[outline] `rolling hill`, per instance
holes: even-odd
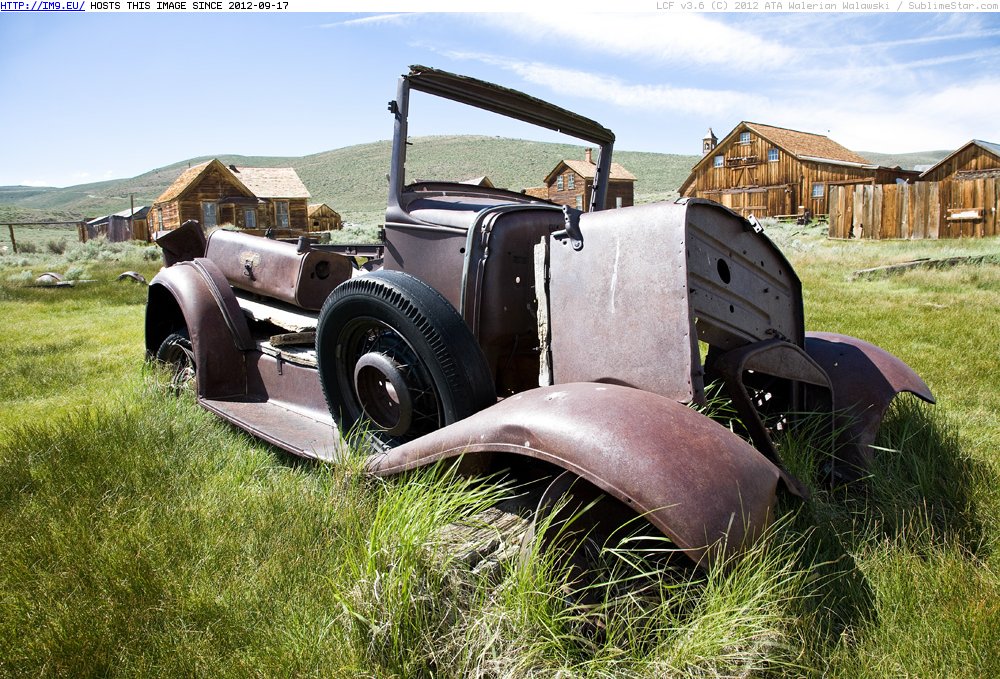
[[[231,155],[205,156],[182,161],[127,179],[105,181],[62,188],[38,187],[0,187],[0,220],[16,221],[70,219],[96,216],[127,209],[132,194],[136,205],[151,204],[187,167],[217,157],[227,165],[267,167],[294,167],[312,195],[311,202],[324,202],[340,212],[346,221],[362,224],[380,224],[385,204],[391,145],[389,141],[379,141],[298,157],[264,157]],[[517,190],[539,185],[560,159],[583,158],[584,146],[479,136],[435,136],[413,138],[408,157],[407,173],[409,178],[462,180],[485,175],[497,186]],[[636,176],[636,203],[673,198],[699,156],[626,151],[617,151],[614,158]],[[911,169],[915,164],[930,164],[946,156],[947,150],[893,155],[863,152],[872,162]]]
[[[189,166],[217,157],[224,163],[244,166],[294,167],[312,195],[311,202],[325,202],[342,214],[346,221],[373,224],[381,221],[385,203],[391,146],[390,141],[379,141],[298,157],[253,157],[224,154],[194,158],[156,169],[132,178],[57,188],[19,187],[0,187],[0,217],[13,220],[48,219],[101,215],[128,208],[131,193],[136,205],[149,204]],[[583,158],[583,146],[491,137],[460,136],[413,137],[406,169],[410,178],[460,180],[487,175],[496,186],[517,190],[538,185],[559,160],[566,158]],[[615,159],[639,178],[636,185],[637,201],[646,202],[672,197],[698,157],[691,156],[622,151],[615,154]]]

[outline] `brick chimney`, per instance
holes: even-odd
[[[590,164],[593,164],[592,155],[592,148],[586,148],[585,153],[585,161]]]

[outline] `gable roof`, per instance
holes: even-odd
[[[550,184],[555,176],[561,173],[564,167],[569,169],[586,179],[595,179],[597,164],[583,160],[566,159],[559,162],[553,170],[548,174],[544,180],[546,184]],[[609,177],[610,180],[630,181],[636,181],[636,177],[619,164],[613,161],[610,166]]]
[[[118,217],[140,219],[145,219],[151,208],[148,206],[137,206],[133,212],[131,208],[115,213],[100,217],[87,221],[87,225],[98,225],[109,221],[111,217]]]
[[[228,170],[252,192],[257,198],[309,198],[310,194],[293,168],[270,168],[238,167],[233,170],[233,166],[229,166]]]
[[[999,163],[1000,161],[1000,144],[993,143],[974,139],[968,142],[949,154],[944,158],[921,173],[921,178],[931,173],[961,152],[974,145],[979,147],[991,154],[997,157]]]
[[[780,148],[800,161],[819,162],[834,164],[858,166],[874,169],[878,167],[858,154],[822,135],[741,120],[718,144],[716,149],[723,147],[738,137],[739,133],[745,130],[751,131]],[[696,162],[687,178],[677,190],[683,195],[694,182],[701,167],[719,153],[712,151],[706,153]]]
[[[227,176],[250,197],[254,194],[238,179],[232,173],[228,168],[217,159],[212,160],[192,166],[182,172],[174,182],[155,200],[154,204],[166,202],[177,199],[189,188],[194,185],[212,168]]]
[[[338,216],[340,215],[325,203],[311,203],[307,205],[307,213],[310,218],[325,211],[328,211],[333,214]]]
[[[854,163],[865,165],[871,165],[869,160],[823,135],[756,123],[744,121],[728,135],[724,143],[742,127],[754,132],[800,159]]]
[[[182,172],[174,182],[156,199],[155,203],[167,202],[179,198],[187,189],[196,184],[211,168],[217,170],[233,182],[235,186],[249,196],[260,198],[309,198],[310,194],[293,168],[258,168],[227,166],[217,159],[214,159],[191,167]]]

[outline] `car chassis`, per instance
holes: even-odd
[[[395,130],[383,242],[378,248],[322,246],[301,238],[297,245],[220,229],[206,237],[196,222],[157,236],[166,265],[150,283],[146,316],[146,352],[193,375],[199,404],[225,420],[293,454],[335,462],[348,450],[343,437],[354,431],[369,450],[366,467],[374,475],[392,475],[453,458],[470,474],[505,469],[517,476],[551,479],[539,500],[539,512],[572,487],[608,498],[616,522],[638,514],[702,567],[750,544],[770,522],[778,489],[804,496],[805,487],[784,468],[773,440],[776,429],[795,427],[802,412],[827,413],[836,450],[825,472],[836,480],[856,479],[869,465],[878,425],[895,394],[908,391],[933,404],[927,384],[898,358],[865,341],[842,335],[804,332],[801,285],[794,270],[758,224],[709,201],[690,199],[603,211],[615,134],[594,121],[505,87],[416,65],[399,80],[397,96],[389,105]],[[404,182],[410,91],[428,93],[570,135],[601,148],[587,213],[514,192],[448,182]],[[688,406],[703,403],[710,384],[719,384],[740,417],[745,438]],[[381,257],[359,268],[355,252]]]

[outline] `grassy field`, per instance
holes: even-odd
[[[0,676],[152,676],[495,677],[522,676],[650,677],[677,676],[997,676],[1000,672],[1000,364],[997,345],[1000,313],[1000,265],[961,266],[876,280],[847,280],[853,270],[912,258],[999,252],[999,241],[830,243],[820,227],[769,227],[803,278],[807,327],[853,334],[886,347],[922,373],[939,400],[934,408],[900,398],[880,434],[881,453],[869,479],[852,489],[829,490],[809,480],[816,439],[803,435],[783,441],[784,455],[815,491],[808,503],[785,502],[771,534],[754,551],[713,572],[631,570],[628,551],[608,553],[607,596],[585,606],[566,599],[561,567],[546,555],[508,567],[490,579],[476,577],[435,549],[439,528],[515,491],[499,483],[470,483],[440,469],[386,482],[365,478],[357,460],[335,468],[303,463],[227,427],[196,407],[190,394],[173,395],[142,355],[144,287],[114,280],[126,268],[151,276],[159,266],[142,247],[99,244],[0,260],[0,460]],[[76,266],[90,283],[60,290],[25,287],[41,271],[67,272]],[[637,581],[624,597],[623,578]]]

